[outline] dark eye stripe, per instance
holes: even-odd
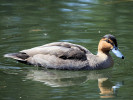
[[[107,39],[103,41],[107,41],[105,42],[110,43],[112,45],[113,45],[115,44],[111,42]]]

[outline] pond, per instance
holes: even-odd
[[[0,3],[0,68],[0,100],[65,100],[89,100],[87,99],[96,100],[108,99],[111,100],[115,99],[118,100],[133,100],[133,61],[132,62],[133,54],[133,32],[133,0],[36,0],[38,1],[30,0],[1,0]],[[62,41],[69,42],[81,45],[85,47],[95,54],[97,53],[97,47],[99,40],[106,34],[111,34],[116,36],[120,50],[126,58],[123,60],[118,58],[113,54],[111,53],[114,59],[115,63],[113,67],[108,69],[91,71],[71,71],[49,70],[43,70],[37,67],[27,65],[19,63],[11,59],[4,58],[3,55],[7,53],[17,52],[21,50],[30,48],[52,42],[60,42]]]

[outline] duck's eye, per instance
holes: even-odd
[[[111,43],[108,39],[104,41],[107,41],[105,42]]]
[[[112,43],[108,40],[107,41],[108,43]]]

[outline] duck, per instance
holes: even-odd
[[[6,57],[14,59],[21,63],[32,65],[40,67],[47,69],[51,69],[66,70],[95,70],[108,68],[113,66],[114,64],[114,62],[110,52],[111,51],[118,57],[122,59],[124,59],[124,57],[120,51],[119,50],[116,38],[112,35],[111,34],[107,34],[100,39],[98,46],[98,50],[96,55],[92,53],[87,49],[84,47],[80,45],[67,42],[56,42],[50,43],[40,46],[34,47],[30,49],[26,49],[18,52],[19,53],[8,53],[3,56]]]

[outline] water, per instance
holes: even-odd
[[[89,99],[102,100],[103,98],[111,100],[113,99],[122,100],[133,100],[133,78],[132,80],[133,72],[132,74],[133,66],[132,56],[133,43],[132,39],[133,35],[133,1],[131,0],[66,0],[39,0],[35,1],[29,0],[28,1],[24,0],[4,0],[0,2],[0,66],[0,100],[53,100],[87,100]],[[42,70],[33,66],[30,66],[18,63],[11,59],[3,58],[3,55],[10,52],[17,52],[21,50],[41,45],[52,42],[59,41],[65,41],[74,43],[79,44],[85,47],[95,54],[97,53],[97,46],[100,39],[104,34],[112,34],[116,36],[118,41],[119,47],[125,58],[123,61],[112,54],[115,64],[112,68],[102,70],[92,71],[69,71],[47,70]]]

